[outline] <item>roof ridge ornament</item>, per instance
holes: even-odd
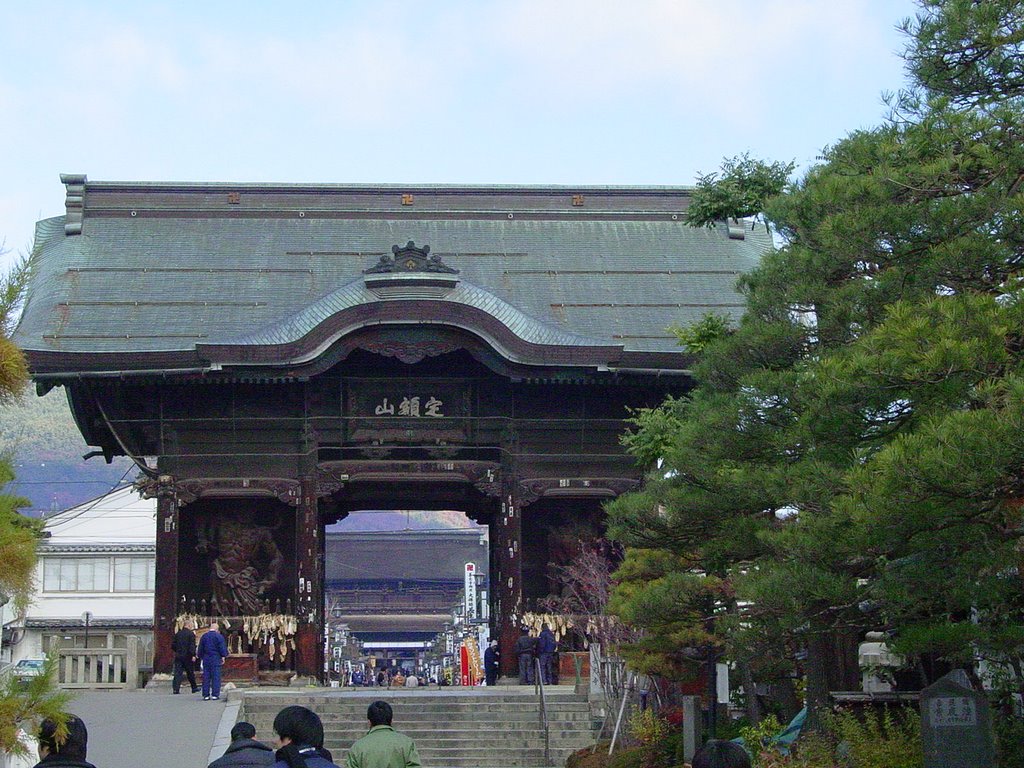
[[[65,235],[82,235],[84,213],[85,189],[88,177],[84,174],[61,174],[60,178],[66,189],[66,197],[65,206],[66,210],[65,221]]]
[[[458,274],[459,270],[445,265],[439,255],[430,255],[430,245],[418,247],[410,239],[405,246],[393,245],[390,254],[383,254],[377,264],[370,268],[364,270],[364,274],[371,274],[405,272],[409,273],[422,272],[450,274]]]

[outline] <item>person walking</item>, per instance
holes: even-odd
[[[191,620],[187,620],[182,627],[173,637],[171,646],[174,653],[174,659],[172,683],[172,694],[179,694],[182,676],[186,675],[190,684],[192,693],[196,693],[200,690],[196,683],[194,667],[197,656],[196,639],[194,630],[196,624]]]
[[[536,639],[530,635],[527,627],[522,627],[520,636],[517,640],[514,649],[516,655],[518,660],[519,678],[519,684],[532,684],[534,681],[534,675],[533,662],[536,650]]]
[[[219,624],[215,621],[211,621],[208,632],[204,633],[199,642],[197,653],[202,663],[203,679],[202,686],[203,700],[219,700],[221,685],[221,669],[223,661],[228,655],[226,641],[219,631]]]
[[[544,623],[537,639],[537,652],[541,669],[542,680],[545,685],[553,683],[553,663],[554,655],[557,649],[557,641],[552,631],[547,623]]]
[[[322,722],[318,715],[308,708],[297,705],[292,705],[282,709],[275,718],[273,725],[278,748],[275,754],[274,768],[340,768],[332,760],[331,753],[324,748],[324,731]]]
[[[484,653],[484,665],[486,686],[494,686],[496,684],[500,669],[500,651],[497,639],[492,639]]]
[[[260,768],[273,765],[275,761],[274,750],[262,742],[255,740],[256,729],[252,724],[244,721],[240,721],[234,725],[230,732],[231,741],[223,756],[210,763],[208,768]]]
[[[392,726],[393,710],[387,702],[375,701],[368,707],[367,716],[370,727],[367,733],[355,742],[349,750],[346,759],[346,768],[416,768],[422,765],[413,740],[406,735],[395,731]]]
[[[39,761],[34,768],[96,768],[86,760],[87,752],[88,733],[84,722],[77,716],[68,712],[64,723],[67,731],[65,738],[58,738],[59,724],[55,719],[47,718],[42,721],[37,734]]]

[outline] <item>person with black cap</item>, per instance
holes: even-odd
[[[498,639],[491,639],[488,646],[484,654],[484,667],[486,683],[487,687],[496,685],[500,669],[500,653]]]
[[[75,715],[67,713],[63,730],[59,721],[48,717],[42,721],[37,736],[40,761],[34,768],[96,768],[92,764],[86,761],[88,733],[84,722]]]
[[[275,761],[274,752],[272,748],[255,739],[256,729],[251,723],[242,721],[235,724],[231,730],[231,742],[223,756],[210,763],[209,768],[257,768],[273,765]]]

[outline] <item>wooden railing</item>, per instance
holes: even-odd
[[[139,639],[130,635],[127,640],[127,648],[104,648],[80,649],[58,648],[57,682],[60,688],[69,689],[112,689],[133,690],[137,688],[139,671],[138,656]]]

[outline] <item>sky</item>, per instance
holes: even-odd
[[[689,185],[738,153],[810,167],[822,149],[852,131],[877,125],[886,115],[881,93],[902,87],[904,39],[895,27],[916,9],[910,0],[540,0],[397,2],[382,0],[200,2],[0,0],[0,240],[7,245],[0,268],[29,249],[35,220],[63,213],[64,192],[59,173],[85,173],[92,180],[374,183]]]

